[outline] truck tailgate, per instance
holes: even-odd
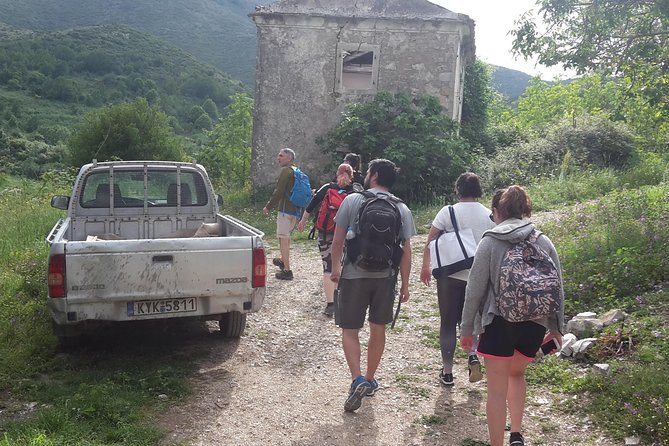
[[[113,299],[126,301],[170,298],[215,296],[219,297],[249,295],[252,291],[251,281],[252,271],[252,237],[205,237],[199,238],[144,240],[118,240],[82,242],[69,242],[66,246],[67,299],[79,302]]]

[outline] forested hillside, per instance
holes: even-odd
[[[250,89],[212,66],[201,62],[179,48],[127,27],[115,26],[86,27],[48,33],[26,32],[6,25],[0,28],[0,159],[5,160],[5,170],[33,177],[38,175],[51,163],[61,159],[64,145],[87,112],[123,102],[130,102],[142,97],[169,117],[170,126],[178,134],[187,137],[184,141],[186,147],[193,145],[203,130],[209,130],[218,116],[218,110],[222,110],[230,103],[232,94],[250,93]],[[30,168],[6,169],[10,160],[12,165],[21,166],[28,162]]]
[[[256,4],[268,4],[269,0],[118,0],[114,1],[102,0],[0,0],[0,21],[16,27],[37,31],[58,31],[76,27],[100,25],[126,25],[159,38],[185,50],[203,61],[211,64],[249,85],[253,85],[255,69],[255,25],[247,15],[253,11]]]
[[[0,21],[28,30],[45,31],[63,30],[74,27],[107,24],[124,24],[160,38],[189,52],[200,60],[211,64],[252,87],[255,76],[255,48],[256,44],[255,25],[248,16],[254,9],[254,5],[269,4],[273,0],[194,0],[187,2],[175,0],[164,0],[159,3],[149,0],[120,0],[113,2],[102,0],[61,0],[57,2],[45,0],[0,0]],[[522,72],[502,67],[494,67],[493,86],[512,103],[525,91],[530,76]]]
[[[515,102],[525,91],[532,76],[520,71],[515,70],[499,66],[493,66],[492,80],[492,87],[504,96],[511,103]]]
[[[25,130],[32,131],[42,124],[58,123],[60,115],[76,112],[77,108],[98,107],[142,96],[153,102],[158,102],[166,113],[176,117],[180,126],[186,128],[189,122],[188,112],[193,105],[199,105],[209,97],[220,107],[226,107],[232,94],[248,90],[244,85],[212,67],[202,63],[186,53],[170,45],[126,27],[103,26],[74,29],[62,32],[23,34],[5,28],[0,41],[0,93],[9,109],[0,118],[0,124],[17,118],[18,124]],[[63,112],[42,116],[39,109],[50,105],[56,100]],[[33,106],[18,107],[17,102],[39,99]]]

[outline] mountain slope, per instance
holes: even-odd
[[[169,115],[173,116],[175,127],[186,135],[203,127],[194,126],[193,107],[200,106],[208,99],[213,100],[219,109],[225,108],[233,94],[250,91],[247,87],[211,66],[201,62],[182,50],[160,40],[127,27],[107,26],[77,28],[59,32],[22,34],[6,26],[0,28],[0,110],[6,111],[0,118],[0,128],[28,133],[54,125],[70,126],[88,109],[131,100],[141,96],[158,105]]]
[[[54,31],[77,27],[111,24],[126,25],[164,40],[221,69],[235,78],[252,86],[255,70],[255,25],[248,15],[258,3],[269,3],[269,1],[237,0],[52,0],[0,0],[0,21],[16,27],[39,31]]]
[[[532,76],[520,71],[515,70],[499,66],[493,66],[494,71],[492,77],[492,87],[503,95],[511,103],[516,102],[519,97],[524,93]]]

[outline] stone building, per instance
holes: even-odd
[[[455,13],[424,0],[280,0],[268,6],[261,6],[251,15],[257,26],[257,57],[252,174],[254,187],[274,183],[277,173],[275,158],[280,147],[291,147],[297,152],[297,163],[316,183],[334,176],[324,170],[328,160],[314,140],[335,126],[340,120],[347,103],[369,100],[379,91],[402,92],[438,97],[446,113],[459,122],[461,112],[464,70],[475,58],[474,23],[468,16]]]

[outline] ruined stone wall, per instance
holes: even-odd
[[[255,187],[273,183],[277,177],[276,154],[283,147],[290,147],[297,152],[297,162],[316,184],[333,177],[333,172],[325,172],[328,160],[315,141],[339,122],[346,103],[370,100],[378,91],[405,92],[418,95],[426,94],[438,96],[446,112],[454,119],[459,120],[461,107],[462,75],[466,63],[473,58],[473,25],[454,20],[378,19],[365,19],[273,13],[255,15],[258,35],[257,63],[252,175]],[[378,56],[378,81],[375,89],[364,91],[342,91],[337,84],[337,61],[346,45],[370,45]]]

